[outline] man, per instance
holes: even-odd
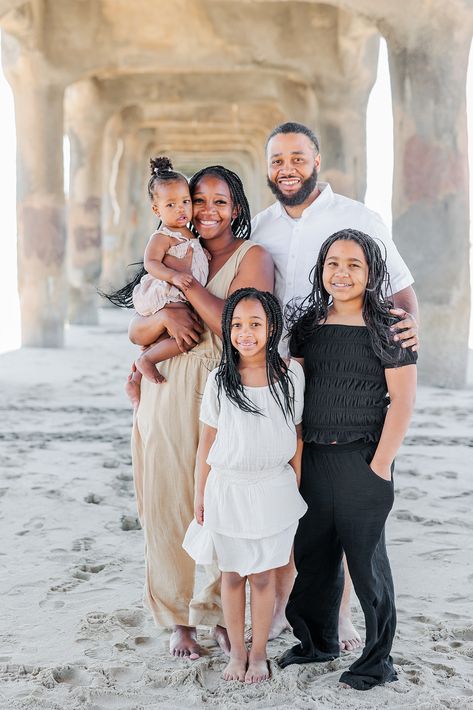
[[[329,184],[317,182],[321,159],[318,140],[309,127],[289,121],[277,127],[271,132],[266,145],[267,169],[267,183],[277,201],[253,218],[251,239],[264,246],[274,259],[276,271],[275,293],[283,307],[294,298],[304,298],[311,290],[309,275],[322,244],[327,237],[341,229],[350,227],[364,232],[383,243],[386,250],[386,258],[397,315],[403,317],[395,337],[402,340],[402,346],[417,349],[417,328],[418,308],[411,274],[395,247],[388,229],[379,216],[361,203],[334,193]],[[288,626],[285,616],[285,608],[294,581],[295,569],[291,562],[287,567],[277,569],[276,588],[277,597],[270,637],[275,638]],[[345,587],[340,610],[339,633],[341,649],[352,650],[361,646],[361,639],[352,624],[350,608],[351,581],[345,567]]]

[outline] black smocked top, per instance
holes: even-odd
[[[290,343],[291,356],[304,358],[306,383],[303,419],[303,441],[325,444],[336,442],[340,444],[361,440],[374,443],[379,440],[389,402],[384,370],[392,365],[382,362],[373,350],[368,329],[364,326],[350,326],[324,323],[302,346],[292,339]],[[416,363],[417,355],[409,348],[405,349],[399,348],[399,361],[397,367]]]

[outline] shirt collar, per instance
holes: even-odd
[[[333,192],[329,183],[322,182],[318,182],[317,186],[320,191],[319,195],[309,206],[304,209],[300,219],[303,220],[314,213],[326,209],[331,203],[333,199]],[[276,202],[274,205],[274,218],[283,218],[294,221],[288,214],[280,202]]]

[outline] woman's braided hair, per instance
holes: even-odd
[[[217,177],[226,182],[229,188],[233,205],[237,210],[237,215],[233,221],[231,226],[233,234],[236,238],[248,239],[251,232],[251,216],[248,201],[244,191],[242,181],[236,173],[220,165],[213,165],[202,169],[193,175],[189,182],[189,186],[192,198],[193,197],[198,183],[204,176],[211,175]]]
[[[283,324],[282,312],[279,304],[275,296],[268,292],[263,292],[251,287],[238,289],[226,300],[222,316],[222,341],[223,349],[221,361],[216,374],[219,400],[222,389],[230,400],[242,411],[258,415],[262,413],[249,398],[245,391],[238,368],[240,354],[233,346],[231,340],[231,328],[233,316],[236,307],[241,301],[248,300],[260,301],[267,318],[268,335],[266,345],[266,369],[268,384],[271,394],[286,417],[294,418],[294,386],[288,374],[288,367],[277,351],[282,332]]]
[[[232,222],[231,227],[233,235],[237,238],[248,239],[251,232],[251,216],[249,206],[241,180],[236,173],[220,165],[214,165],[202,169],[193,175],[189,183],[190,194],[193,198],[198,181],[208,175],[213,175],[225,181],[229,188],[233,205],[237,210],[238,214]],[[186,180],[183,174],[173,171],[171,162],[167,157],[150,158],[151,175],[148,185],[148,193],[151,200],[153,200],[155,191],[160,182],[180,180]],[[140,283],[141,279],[147,272],[141,261],[130,265],[140,267],[129,282],[123,287],[112,293],[108,294],[99,290],[99,294],[107,299],[116,306],[124,308],[133,308],[133,289]],[[192,232],[196,233],[195,229],[191,227]]]

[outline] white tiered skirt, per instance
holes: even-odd
[[[194,518],[187,531],[182,546],[198,564],[209,564],[216,560],[221,571],[234,572],[244,576],[283,566],[289,562],[291,550],[299,519],[305,514],[308,507],[298,491],[293,468],[288,465],[279,468],[257,472],[227,471],[212,469],[207,480],[204,503],[204,525],[199,525]]]

